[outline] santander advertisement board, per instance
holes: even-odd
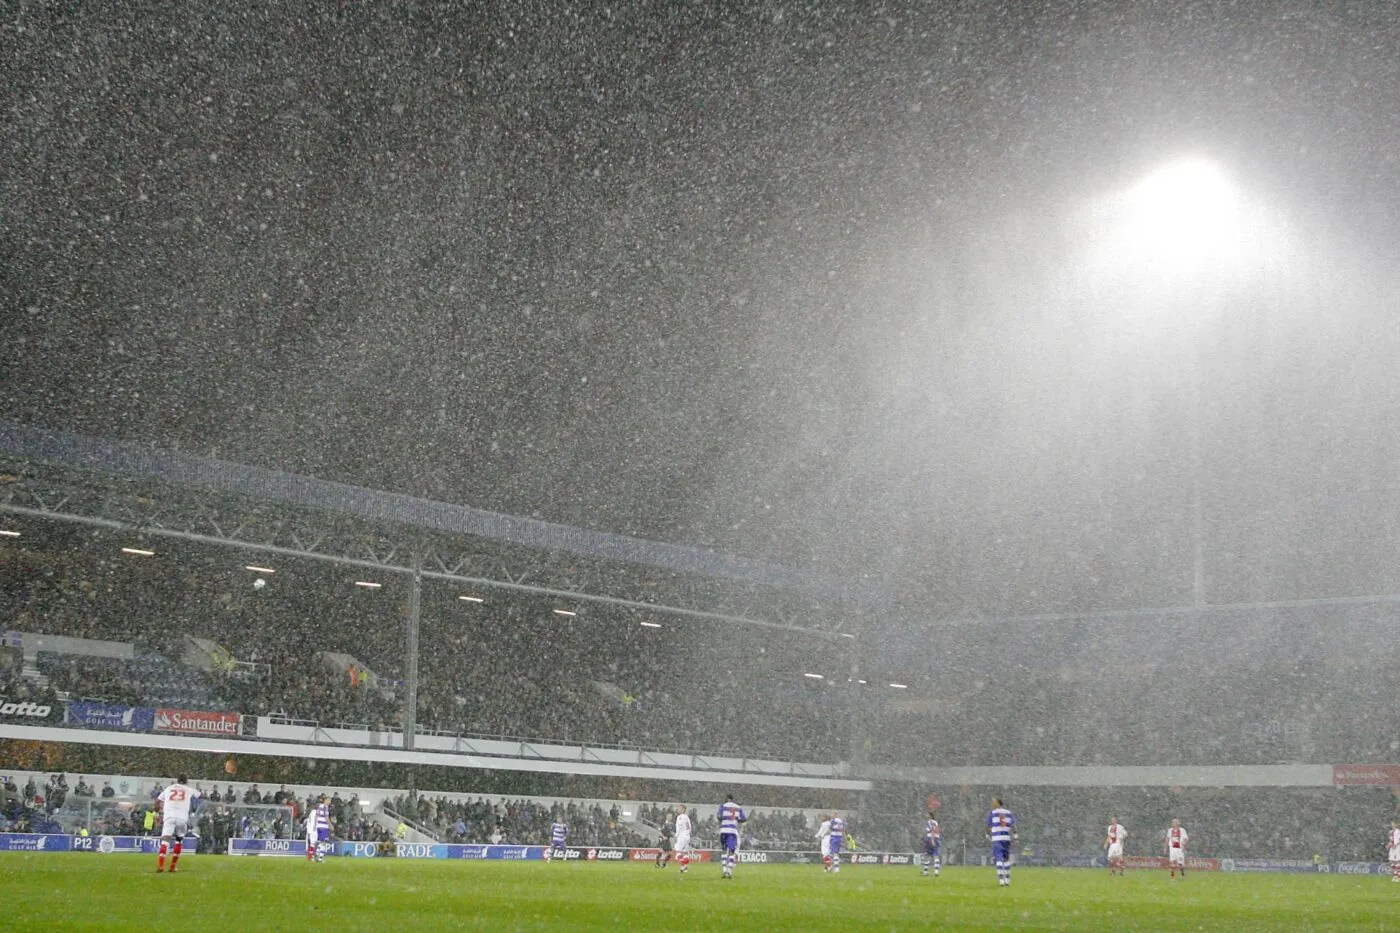
[[[220,736],[238,736],[241,731],[241,717],[238,713],[169,709],[155,709],[154,728],[159,731],[169,731]]]

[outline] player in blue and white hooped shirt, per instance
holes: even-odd
[[[566,843],[569,831],[568,825],[560,820],[554,820],[551,825],[550,845],[545,854],[545,859],[558,858],[567,862],[567,850]]]
[[[307,860],[324,861],[325,850],[329,847],[330,837],[330,807],[327,796],[323,794],[318,798],[318,803],[308,812],[306,820],[307,848]]]
[[[727,796],[726,802],[720,806],[717,812],[723,878],[731,878],[737,859],[737,853],[739,842],[739,826],[747,820],[744,810],[735,803],[732,794]]]
[[[829,844],[828,849],[829,855],[828,862],[831,873],[840,872],[840,853],[846,832],[846,824],[844,819],[832,813],[829,823]]]
[[[987,835],[992,847],[992,858],[997,870],[999,886],[1009,886],[1011,869],[1011,844],[1018,838],[1015,815],[1003,805],[1001,799],[993,799],[993,807],[989,812],[987,818]]]
[[[941,869],[941,830],[938,822],[934,817],[933,811],[929,811],[924,830],[923,841],[922,874],[928,876],[932,867],[933,876],[938,877]]]

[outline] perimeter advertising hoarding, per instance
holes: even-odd
[[[66,706],[65,721],[70,724],[114,730],[131,731],[149,731],[154,727],[154,709],[85,702],[68,702]]]
[[[1384,786],[1400,786],[1400,765],[1388,764],[1333,764],[1333,786],[1379,785]]]
[[[1123,861],[1127,868],[1140,869],[1168,869],[1168,859],[1164,856],[1160,857],[1126,856]],[[1221,867],[1221,859],[1209,858],[1186,857],[1185,866],[1188,870],[1197,871],[1218,871]]]
[[[0,833],[0,851],[61,852],[72,851],[72,836],[59,834]]]
[[[158,731],[169,731],[200,735],[223,736],[238,736],[241,732],[241,714],[226,712],[198,711],[181,709],[159,708],[154,711],[154,728]]]
[[[249,839],[233,838],[228,841],[228,855],[285,857],[298,856],[304,858],[307,853],[307,844],[305,840],[295,839]]]
[[[65,834],[0,833],[0,851],[125,853],[154,855],[158,850],[159,837],[109,836],[72,836]],[[1391,869],[1387,863],[1361,862],[1336,862],[1317,865],[1307,860],[1192,858],[1187,859],[1188,870],[1199,871],[1389,875]],[[546,847],[538,846],[395,843],[395,855],[408,858],[543,861]],[[305,840],[230,839],[228,849],[229,855],[286,856],[306,857]],[[618,847],[570,847],[570,858],[582,861],[653,861],[658,848],[626,849]],[[820,856],[810,852],[740,850],[741,860],[751,863],[819,864]],[[842,854],[853,865],[918,865],[917,856],[911,853],[858,852]],[[349,857],[379,857],[379,842],[338,842],[335,853]],[[1166,869],[1166,857],[1128,856],[1125,860],[1127,867],[1142,869]],[[692,850],[693,862],[712,861],[714,850]],[[1056,865],[1070,868],[1098,860],[1072,859],[1053,860]],[[186,836],[185,856],[196,853],[197,836]]]
[[[62,717],[62,708],[56,704],[42,703],[16,698],[0,696],[0,720],[25,724],[40,724],[49,723]]]
[[[394,843],[394,856],[402,858],[435,859],[504,860],[517,861],[544,860],[544,846],[446,844],[432,843]],[[380,844],[373,842],[338,842],[336,848],[336,855],[360,858],[386,857],[380,852]]]
[[[88,852],[104,854],[156,854],[159,842],[159,837],[71,835],[59,834],[0,833],[0,851],[57,852]],[[191,835],[186,837],[186,844],[183,855],[193,854],[198,844],[198,837]]]

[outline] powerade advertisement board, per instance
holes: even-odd
[[[544,846],[443,844],[427,843],[394,843],[395,857],[405,858],[436,859],[505,860],[517,861],[544,860]],[[336,849],[337,855],[362,858],[385,857],[379,853],[379,844],[374,842],[339,842]]]

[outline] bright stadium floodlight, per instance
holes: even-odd
[[[1233,222],[1238,208],[1237,192],[1219,167],[1204,159],[1188,158],[1169,163],[1151,174],[1128,191],[1127,198],[1145,239],[1167,249],[1178,249],[1199,243],[1203,236],[1207,238]]]
[[[382,583],[367,581],[357,581],[353,581],[355,586],[368,589],[377,589],[382,587]]]
[[[820,674],[816,673],[804,673],[803,677],[816,680],[823,680],[824,676]]]
[[[128,547],[122,547],[121,552],[126,554],[138,556],[155,556],[155,552],[151,550]]]
[[[1137,276],[1146,273],[1169,279],[1189,276],[1210,267],[1226,269],[1240,260],[1244,229],[1244,203],[1238,188],[1221,167],[1206,158],[1190,156],[1168,162],[1129,187],[1100,200],[1093,209],[1092,262],[1099,272]]]
[[[568,617],[574,617],[578,613],[571,611],[557,608],[552,610],[557,615]]]
[[[900,683],[889,683],[889,687],[897,689],[907,689],[907,685]]]
[[[661,624],[649,621],[643,621],[639,624],[644,627],[655,628],[662,628]]]
[[[459,600],[479,604],[484,602],[484,598],[466,595],[459,595]]]
[[[276,571],[272,568],[256,566],[257,565],[245,565],[244,569],[249,571],[266,574],[274,574]]]
[[[17,531],[11,530],[0,529],[0,536],[7,537],[20,537],[21,533]]]

